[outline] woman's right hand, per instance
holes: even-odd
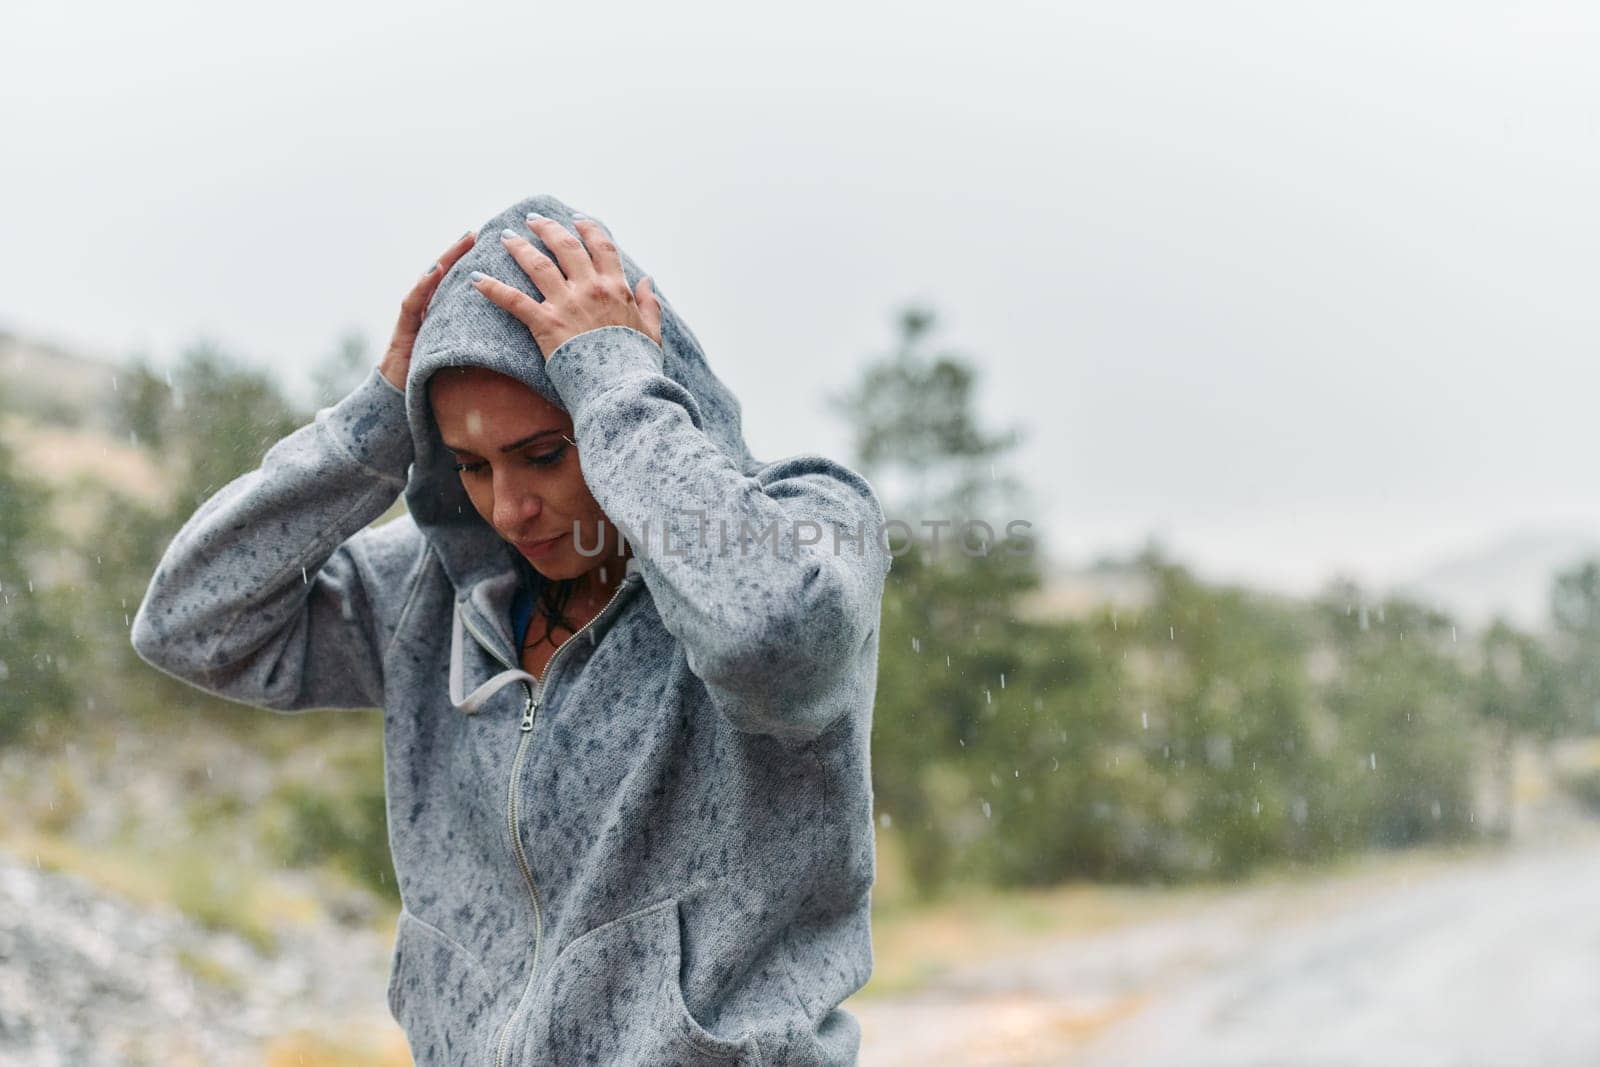
[[[454,263],[474,246],[476,239],[476,231],[468,231],[447,249],[426,273],[420,277],[402,302],[397,323],[385,354],[379,364],[379,371],[398,389],[404,392],[414,343],[423,321],[426,309],[439,282]]]

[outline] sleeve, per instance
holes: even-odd
[[[422,554],[424,541],[409,515],[370,529],[403,490],[413,451],[403,394],[375,368],[355,391],[273,445],[257,468],[222,487],[191,516],[166,548],[133,621],[131,640],[145,662],[192,685],[228,699],[280,711],[381,706],[383,699],[383,654]]]
[[[629,327],[612,326],[581,333],[552,352],[545,368],[573,417],[581,469],[605,515],[626,535],[666,628],[684,645],[689,668],[706,684],[719,708],[742,730],[804,741],[820,734],[858,700],[862,664],[878,628],[884,581],[892,559],[881,541],[883,511],[869,483],[855,471],[818,455],[791,456],[749,476],[704,432],[702,411],[688,389],[662,374],[663,356],[655,341]]]

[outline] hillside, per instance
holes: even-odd
[[[19,560],[25,574],[5,574],[9,599],[54,592],[64,629],[35,652],[0,644],[0,682],[19,661],[44,654],[72,664],[75,704],[39,719],[25,737],[0,746],[0,1063],[49,1065],[148,1064],[406,1064],[410,1058],[383,1000],[395,912],[379,792],[374,806],[370,783],[381,782],[380,719],[368,715],[282,717],[209,699],[136,661],[125,639],[128,605],[136,602],[173,521],[165,515],[181,463],[118,432],[117,400],[130,375],[114,366],[0,333],[0,430],[17,474],[50,490],[52,506],[29,524],[45,532]],[[0,616],[0,643],[13,633]]]
[[[1474,551],[1441,561],[1402,587],[1405,593],[1440,606],[1472,622],[1485,623],[1499,614],[1524,627],[1538,628],[1548,624],[1551,576],[1600,554],[1600,532],[1578,529],[1522,530],[1486,544]]]

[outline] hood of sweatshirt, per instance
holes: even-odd
[[[428,399],[427,380],[443,367],[468,366],[487,368],[520,381],[562,409],[571,411],[545,371],[545,358],[525,324],[484,297],[470,284],[470,272],[479,271],[541,299],[537,289],[504,247],[499,234],[506,227],[520,233],[548,256],[550,250],[525,226],[526,215],[536,211],[576,234],[573,208],[550,196],[542,195],[520,200],[484,223],[475,246],[452,267],[436,289],[414,347],[405,394],[413,441],[414,461],[405,495],[408,511],[439,556],[460,597],[467,597],[483,581],[504,578],[513,566],[512,549],[474,509],[439,433]],[[693,394],[704,422],[699,427],[744,473],[760,469],[742,436],[740,404],[709,366],[701,346],[663,292],[655,288],[661,307],[663,373]],[[631,289],[645,273],[623,247],[621,259]]]

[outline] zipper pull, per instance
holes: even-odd
[[[520,728],[522,732],[532,731],[534,716],[538,706],[538,702],[534,697],[531,686],[524,682],[524,686],[527,693],[527,699]]]

